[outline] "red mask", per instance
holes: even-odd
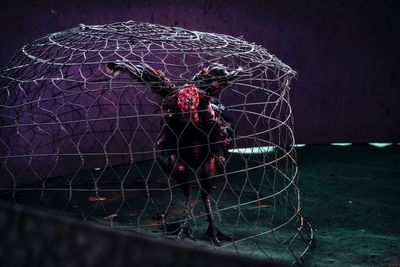
[[[191,85],[184,85],[186,86],[178,91],[178,96],[177,103],[179,107],[181,112],[185,112],[186,113],[188,112],[193,113],[193,118],[195,122],[198,122],[198,119],[197,108],[199,104],[199,92],[197,88],[195,86]]]

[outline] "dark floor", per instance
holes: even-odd
[[[315,230],[316,240],[315,245],[305,259],[313,266],[400,266],[400,145],[393,145],[382,148],[365,145],[352,145],[350,146],[306,146],[298,150],[298,159],[300,170],[300,186],[303,197],[303,209],[302,213],[308,216]]]
[[[308,218],[315,231],[315,243],[303,259],[311,266],[400,266],[400,145],[392,145],[382,148],[364,144],[347,146],[313,145],[298,148],[297,153],[300,175],[299,186],[302,196],[302,215]],[[168,215],[170,222],[181,216],[182,193],[175,187],[172,192],[154,191],[150,200],[144,191],[136,191],[121,193],[119,187],[109,191],[100,191],[101,195],[94,194],[93,190],[80,191],[74,188],[70,196],[68,186],[55,191],[21,191],[14,195],[14,199],[21,203],[48,208],[63,214],[70,214],[76,217],[97,221],[126,229],[130,229],[144,225],[153,232],[161,231],[157,225],[161,220],[155,216],[170,203]],[[244,206],[240,212],[236,208],[221,212],[221,227],[228,233],[235,233],[238,239],[263,231],[272,225],[268,225],[272,213],[275,217],[275,224],[286,221],[290,216],[269,201]],[[273,234],[238,243],[236,247],[244,254],[257,256],[278,257],[284,260],[291,260],[290,253],[282,255],[284,240],[296,233],[295,227],[290,224]],[[239,198],[244,201],[251,200],[251,187],[238,183],[238,177],[233,177],[232,189],[219,200],[219,207],[227,207],[236,203]],[[194,233],[200,244],[208,244],[203,235],[205,230],[204,213],[201,201],[194,201],[194,215],[198,216],[197,222],[192,222]],[[109,171],[109,177],[114,177],[126,172],[126,167],[119,167]],[[151,185],[166,185],[156,172],[151,174],[157,178]],[[259,219],[262,223],[254,227],[247,223],[246,219],[250,220]],[[81,183],[80,188],[91,188],[89,184]],[[296,245],[300,252],[304,247],[301,242]],[[259,177],[258,173],[249,173],[250,176]],[[213,195],[216,196],[219,187],[218,183]],[[148,169],[145,164],[137,169]],[[133,172],[128,174],[133,177],[139,174]],[[240,197],[235,194],[242,190]],[[86,178],[88,172],[81,175]],[[173,202],[168,202],[173,195]],[[136,188],[133,183],[130,188]],[[108,183],[103,179],[104,184]]]

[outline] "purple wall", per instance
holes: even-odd
[[[400,59],[399,20],[400,8],[392,1],[315,1],[246,1],[203,1],[199,2],[187,1],[84,1],[73,0],[62,4],[57,1],[9,1],[2,3],[0,30],[2,34],[2,41],[0,45],[0,65],[3,66],[21,46],[46,34],[74,27],[80,23],[91,24],[103,24],[118,21],[135,20],[182,27],[194,30],[207,31],[229,34],[235,36],[243,35],[245,39],[262,45],[298,72],[299,76],[292,84],[292,101],[295,117],[295,135],[298,143],[320,143],[346,141],[357,142],[380,141],[400,141],[400,97],[399,66],[398,59]]]

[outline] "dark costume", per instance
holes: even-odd
[[[107,70],[115,76],[124,71],[128,71],[130,75],[158,93],[163,99],[161,110],[164,115],[163,122],[157,141],[157,146],[161,150],[160,163],[165,172],[176,180],[181,186],[186,199],[184,209],[184,221],[178,233],[178,239],[182,239],[184,234],[193,238],[189,225],[189,216],[191,193],[191,184],[188,180],[188,167],[192,168],[200,173],[199,181],[201,186],[203,201],[206,209],[209,226],[206,233],[215,245],[220,245],[220,239],[232,239],[219,231],[215,224],[209,196],[218,166],[224,163],[226,153],[233,137],[230,123],[223,119],[222,113],[224,108],[213,96],[221,89],[236,79],[241,69],[229,71],[227,67],[220,64],[213,64],[197,73],[190,83],[178,88],[169,81],[161,71],[152,69],[149,65],[134,65],[128,62],[117,62],[107,64]]]

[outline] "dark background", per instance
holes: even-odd
[[[260,44],[298,72],[298,78],[293,81],[291,94],[295,120],[295,134],[297,143],[364,142],[400,142],[400,111],[399,52],[400,42],[399,35],[400,9],[396,1],[294,1],[249,1],[163,1],[159,0],[145,1],[85,1],[73,0],[64,2],[47,0],[37,1],[2,1],[0,28],[1,35],[0,54],[0,66],[6,64],[20,47],[25,44],[50,33],[64,30],[82,24],[104,24],[119,21],[134,20],[187,28],[193,30],[216,32],[239,36],[243,36],[246,40]]]

